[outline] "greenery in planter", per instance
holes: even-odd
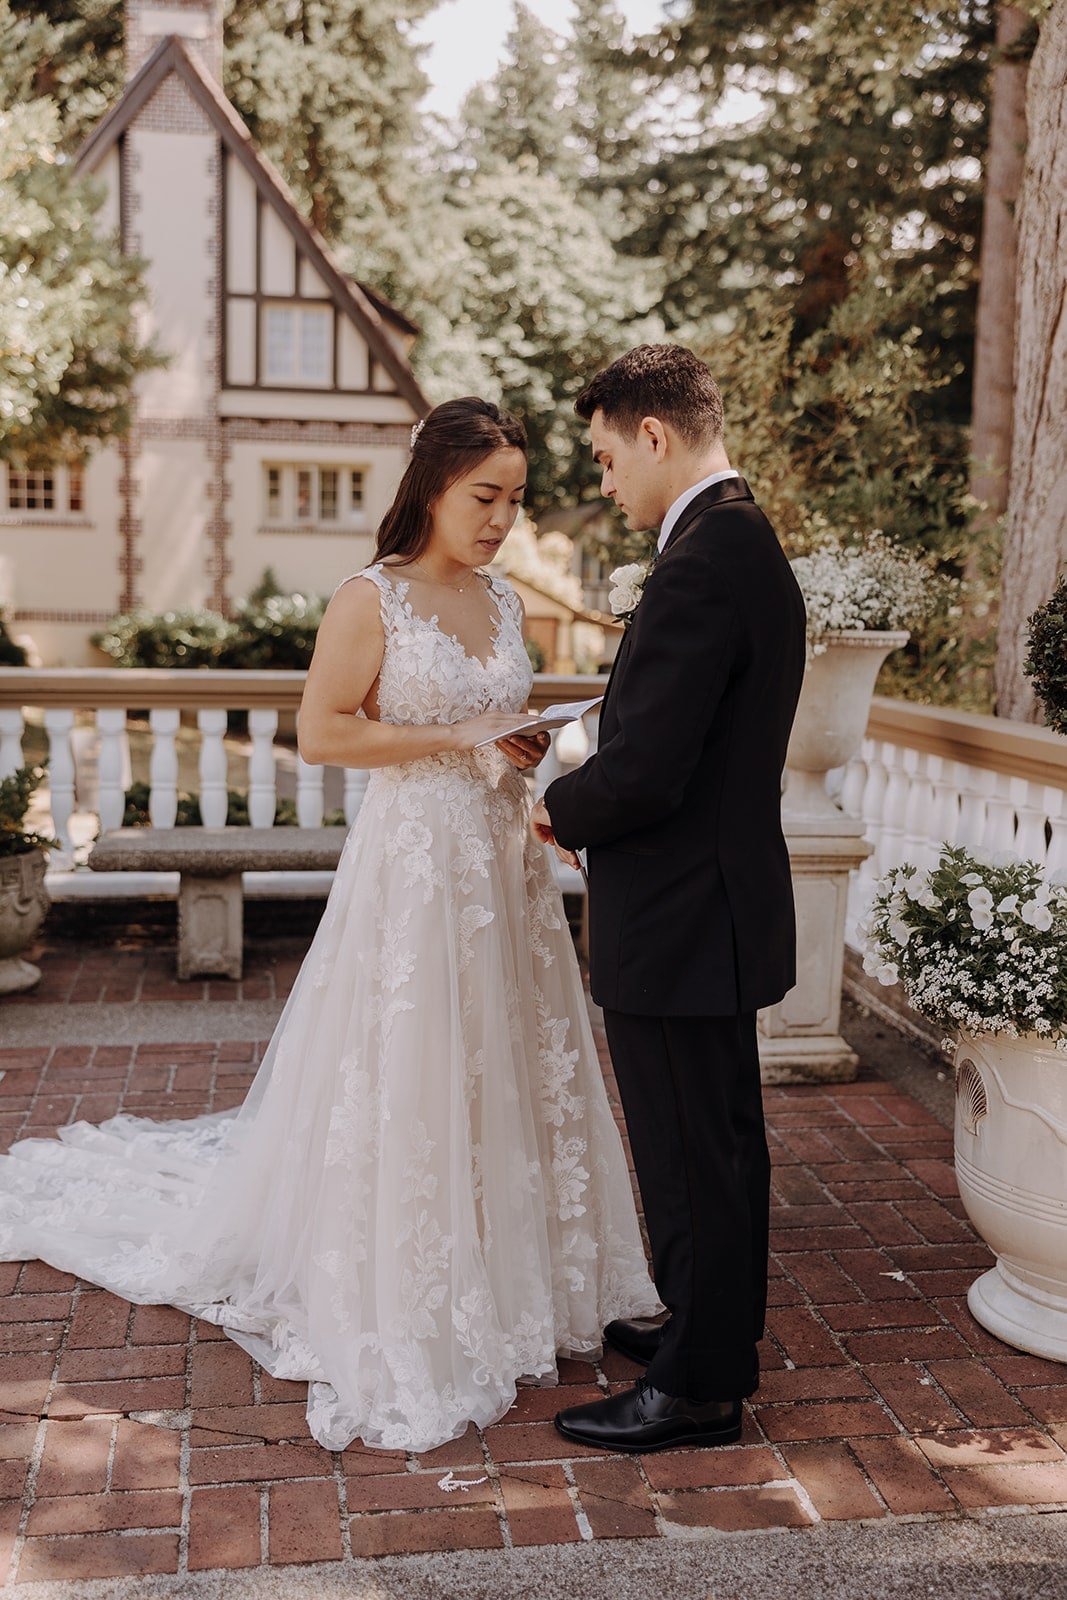
[[[825,637],[828,633],[910,630],[930,617],[948,580],[936,575],[931,564],[894,543],[879,530],[849,539],[825,535],[809,554],[794,558],[791,564],[806,603],[809,656],[823,654],[827,647]]]
[[[151,825],[149,810],[150,790],[148,783],[136,782],[126,791],[123,827],[146,827]],[[198,794],[181,792],[178,796],[175,826],[203,826]],[[228,790],[226,826],[250,826],[248,795],[244,791]],[[274,826],[298,826],[298,818],[295,803],[287,799],[279,799],[276,804]],[[343,811],[339,809],[324,814],[323,826],[347,826]]]
[[[36,849],[54,848],[58,842],[33,830],[27,830],[23,824],[33,794],[45,776],[44,768],[39,766],[23,766],[0,782],[0,858],[26,854]]]
[[[1029,646],[1025,669],[1042,704],[1047,725],[1058,733],[1067,735],[1067,576],[1065,576],[1047,603],[1032,614],[1029,620]]]
[[[907,863],[882,878],[862,932],[867,943],[863,969],[887,987],[901,981],[914,1008],[943,1027],[972,1034],[1037,1035],[1067,1052],[1067,873],[1046,874],[1036,863],[957,846],[945,846],[936,868],[926,873]]]
[[[13,639],[8,629],[4,616],[0,612],[0,666],[8,666],[21,667],[27,665],[28,656],[26,650]]]

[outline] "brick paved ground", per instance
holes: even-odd
[[[560,1389],[526,1389],[500,1425],[420,1457],[354,1448],[331,1456],[306,1436],[303,1386],[272,1380],[214,1329],[167,1308],[136,1308],[39,1263],[1,1265],[0,1568],[8,1583],[334,1561],[352,1556],[700,1535],[758,1528],[802,1528],[824,1519],[946,1518],[1067,1505],[1067,1369],[1013,1352],[978,1329],[965,1308],[966,1287],[991,1259],[965,1223],[952,1176],[950,1136],[930,1114],[866,1063],[862,1082],[836,1090],[769,1090],[775,1200],[769,1333],[762,1350],[764,1378],[736,1448],[609,1458],[568,1445],[552,1428],[552,1412],[627,1383],[635,1369],[612,1354],[597,1366],[563,1362]],[[82,1117],[100,1119],[121,1108],[154,1116],[186,1116],[240,1101],[263,1043],[165,1044],[0,1050],[1,1143]],[[254,957],[244,983],[175,984],[171,951],[105,950],[84,960],[59,948],[48,959],[43,989],[28,1000],[129,1001],[274,998],[284,993],[299,960],[293,952]]]

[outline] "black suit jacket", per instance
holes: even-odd
[[[805,608],[798,586],[775,534],[743,478],[713,484],[687,506],[645,584],[643,597],[618,651],[601,712],[599,749],[581,768],[552,782],[544,796],[558,842],[566,848],[588,848],[591,990],[604,1008],[643,1015],[720,1015],[747,1012],[778,1002],[795,981],[795,922],[789,859],[781,825],[781,783],[787,745],[805,668]]]

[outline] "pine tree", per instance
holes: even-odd
[[[13,99],[50,98],[57,104],[61,115],[60,142],[64,151],[74,150],[120,92],[123,80],[123,0],[8,0],[12,22],[8,37],[18,50],[22,64],[17,78],[7,67],[4,76]]]
[[[572,96],[566,81],[565,42],[538,19],[528,6],[517,0],[514,25],[506,37],[503,60],[492,80],[471,90],[462,109],[464,133],[460,149],[465,158],[484,170],[513,167],[555,178],[573,188],[580,178],[580,156],[575,132]]]
[[[26,80],[26,52],[34,43],[21,20],[13,17],[7,0],[0,0],[0,93],[9,108],[0,122],[0,346],[5,354],[0,374],[0,452],[6,459],[33,463],[82,454],[87,440],[109,438],[126,430],[131,390],[137,374],[159,363],[159,357],[137,339],[133,311],[143,292],[140,261],[122,255],[116,240],[101,239],[94,224],[102,197],[97,187],[73,176],[68,165],[56,158],[60,119],[50,98],[16,99]]]
[[[431,10],[436,0],[230,0],[226,31],[225,87],[258,143],[280,169],[309,218],[329,240],[345,242],[363,252],[362,274],[371,270],[377,238],[410,210],[413,175],[422,132],[418,106],[427,86],[410,28]]]
[[[588,203],[596,203],[603,222],[615,236],[623,236],[639,223],[643,197],[635,205],[633,191],[639,176],[652,158],[652,123],[649,110],[650,81],[632,50],[629,31],[616,0],[575,0],[573,23],[574,126],[583,158],[581,196]]]

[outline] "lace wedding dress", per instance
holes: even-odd
[[[624,1155],[600,1074],[577,965],[547,856],[528,834],[528,787],[494,747],[473,753],[430,757],[372,772],[319,928],[241,1111],[160,1124],[127,1116],[62,1128],[58,1140],[23,1140],[0,1162],[0,1259],[40,1258],[138,1303],[171,1303],[219,1326],[276,1377],[309,1381],[308,1426],[316,1441],[335,1450],[360,1436],[367,1444],[421,1451],[500,1418],[512,1403],[519,1378],[553,1381],[557,1353],[596,1354],[605,1320],[659,1310],[646,1268]],[[364,575],[378,586],[386,639],[379,689],[381,719],[396,724],[464,721],[487,709],[522,710],[532,684],[516,596],[502,580],[489,580],[496,617],[493,647],[484,664],[407,602],[405,585],[373,566]]]

